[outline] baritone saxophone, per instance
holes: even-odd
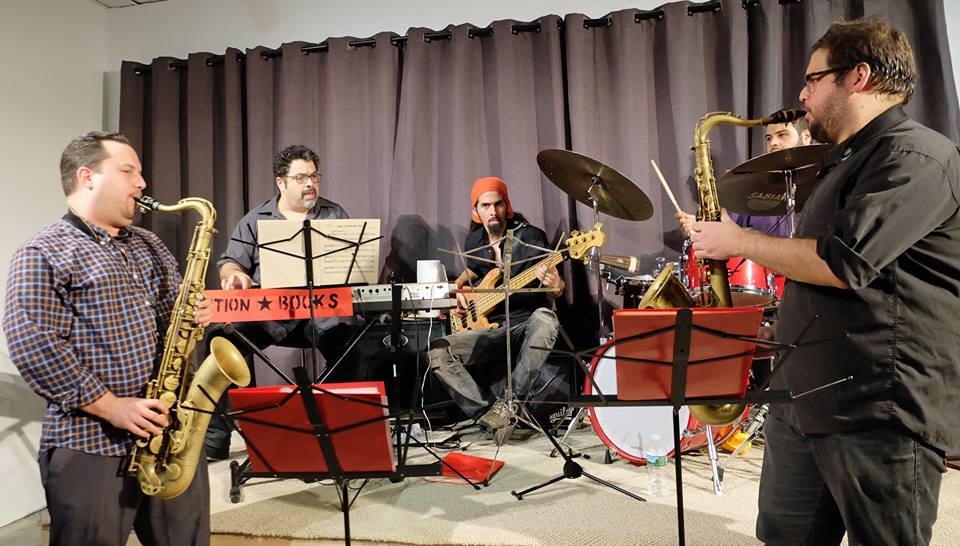
[[[215,230],[216,211],[208,200],[188,196],[173,205],[163,205],[146,195],[136,200],[141,211],[177,212],[192,210],[200,215],[188,253],[181,286],[170,317],[170,322],[164,340],[163,353],[156,371],[147,384],[145,398],[160,400],[169,410],[169,424],[160,435],[136,441],[131,452],[128,474],[136,477],[144,494],[166,499],[174,498],[185,491],[193,479],[203,448],[203,441],[211,415],[221,395],[233,383],[242,387],[250,383],[250,372],[244,358],[232,343],[223,338],[215,338],[211,343],[210,354],[192,374],[190,358],[197,342],[203,338],[203,328],[195,318],[197,303],[202,295],[209,258],[211,240]]]

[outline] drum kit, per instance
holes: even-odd
[[[814,190],[818,162],[830,147],[825,145],[814,145],[776,151],[754,158],[729,171],[717,181],[717,192],[721,205],[731,211],[750,216],[787,216],[791,237],[795,230],[795,217]],[[543,150],[537,159],[543,173],[558,187],[576,200],[593,208],[598,224],[600,213],[627,220],[642,221],[653,216],[653,205],[641,189],[617,171],[591,158],[566,150]],[[589,409],[590,422],[601,441],[610,449],[631,462],[644,464],[643,439],[655,433],[664,438],[672,437],[672,408],[667,406],[611,407],[597,406]],[[659,257],[652,275],[621,276],[613,280],[610,267],[629,273],[639,272],[639,259],[628,256],[602,256],[596,248],[592,265],[598,276],[598,301],[602,301],[601,271],[606,267],[605,280],[614,284],[618,295],[623,295],[623,308],[636,308],[663,268],[670,267],[693,300],[702,305],[710,297],[704,269],[693,256],[693,248],[686,241],[677,265]],[[745,258],[737,257],[728,260],[727,265],[734,306],[758,306],[764,308],[768,320],[774,320],[784,286],[784,277]],[[728,425],[711,427],[700,423],[685,406],[680,412],[682,453],[722,444],[740,430],[743,417]],[[608,340],[597,352],[590,364],[596,387],[605,394],[616,394],[615,349]],[[588,377],[583,394],[591,394],[594,389]],[[582,412],[574,418],[563,440],[582,416]]]

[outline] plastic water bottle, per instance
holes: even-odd
[[[651,496],[666,496],[669,492],[669,485],[667,465],[667,451],[659,434],[652,434],[645,450],[646,460],[646,470],[648,484],[647,491]]]

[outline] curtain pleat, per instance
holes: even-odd
[[[523,213],[533,225],[542,226],[554,240],[567,228],[566,197],[541,176],[534,158],[540,149],[564,147],[559,18],[552,16],[538,20],[540,31],[513,32],[515,21],[494,22],[492,35],[471,37],[469,24],[449,28],[450,39],[430,39],[427,29],[410,29],[405,48],[393,172],[389,189],[392,206],[388,223],[392,238],[388,268],[396,271],[405,279],[414,279],[416,259],[441,258],[450,272],[462,270],[463,264],[453,256],[436,252],[438,248],[453,249],[464,240],[471,213],[470,190],[473,180],[485,176],[500,176],[507,182],[514,210]]]
[[[591,228],[594,212],[572,201],[538,171],[535,155],[547,147],[572,149],[620,171],[651,199],[656,213],[643,223],[602,217],[608,242],[603,252],[643,257],[641,273],[651,273],[656,257],[676,258],[681,244],[671,206],[654,175],[649,160],[656,160],[683,209],[696,210],[692,146],[695,123],[708,112],[723,111],[754,119],[797,103],[811,44],[837,19],[880,14],[905,31],[916,51],[921,78],[906,112],[956,141],[960,136],[958,106],[941,0],[806,0],[798,2],[725,0],[710,3],[672,2],[651,13],[630,9],[610,13],[604,21],[588,21],[583,15],[545,16],[533,22],[497,21],[487,30],[466,25],[448,26],[449,38],[425,28],[411,28],[399,46],[390,32],[359,43],[350,38],[330,38],[325,51],[304,52],[305,42],[289,42],[277,48],[228,49],[222,57],[198,52],[184,61],[161,56],[146,67],[125,61],[121,69],[120,127],[141,155],[149,193],[165,204],[190,195],[213,200],[219,215],[214,257],[226,247],[228,235],[246,211],[276,194],[271,159],[282,146],[300,142],[320,155],[321,195],[342,204],[353,218],[381,218],[383,278],[392,270],[403,281],[414,281],[417,259],[442,259],[451,275],[463,267],[458,259],[437,249],[453,249],[463,242],[469,222],[469,191],[474,178],[492,175],[506,179],[514,207],[556,242],[573,227]],[[710,133],[716,175],[764,151],[762,130],[720,125]],[[193,215],[148,214],[143,220],[183,260],[196,219]],[[596,290],[579,267],[568,267],[567,278],[577,273],[566,300],[589,304]],[[211,266],[207,285],[216,286],[216,273]]]

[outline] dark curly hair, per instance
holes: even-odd
[[[273,165],[273,172],[275,177],[281,178],[286,176],[289,172],[290,165],[293,161],[298,159],[313,162],[318,169],[320,164],[317,154],[305,146],[299,145],[290,145],[284,148],[274,156]]]
[[[914,53],[904,33],[880,17],[870,17],[833,23],[826,33],[812,46],[811,53],[823,48],[827,53],[827,62],[830,67],[851,67],[836,74],[836,81],[840,80],[857,64],[863,62],[871,67],[871,82],[876,93],[902,97],[902,104],[906,104],[911,98],[917,79],[917,67]]]

